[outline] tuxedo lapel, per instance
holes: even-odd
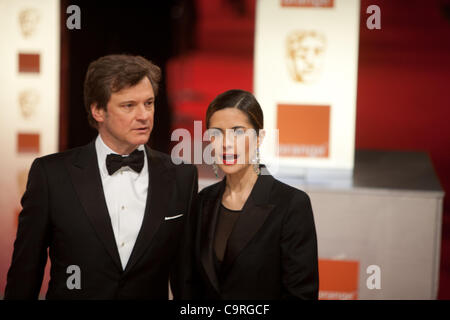
[[[175,173],[164,164],[161,158],[154,155],[151,149],[145,146],[148,163],[149,173],[149,186],[147,194],[146,206],[143,221],[131,255],[125,269],[126,274],[139,259],[143,254],[152,241],[160,226],[164,220],[165,214],[169,213],[170,198],[174,191],[175,183]]]
[[[90,221],[98,236],[116,265],[121,271],[122,268],[113,230],[104,195],[103,187],[99,170],[94,141],[81,148],[77,156],[74,160],[67,163],[68,170],[74,185],[75,190],[86,213]]]
[[[214,256],[214,243],[215,231],[218,217],[221,198],[225,184],[223,180],[216,188],[216,189],[211,196],[205,199],[201,213],[202,226],[201,231],[201,259],[203,267],[211,283],[217,292],[220,292],[219,287],[219,283],[215,267]]]
[[[273,183],[273,177],[269,175],[261,175],[256,182],[243,208],[243,210],[232,231],[228,240],[225,254],[221,269],[222,274],[226,274],[233,263],[241,252],[248,244],[260,229],[275,206],[268,203],[270,191]]]

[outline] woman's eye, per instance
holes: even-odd
[[[220,131],[216,129],[209,129],[208,132],[210,137],[213,138],[217,138],[221,136],[222,135],[221,131]]]
[[[243,135],[245,132],[246,131],[242,128],[238,128],[234,130],[234,135]]]

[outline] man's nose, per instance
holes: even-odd
[[[137,108],[136,114],[136,118],[139,120],[147,120],[150,116],[152,112],[151,110],[148,110],[144,104],[139,104]]]

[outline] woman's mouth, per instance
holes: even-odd
[[[233,165],[237,163],[238,155],[234,154],[223,154],[222,156],[223,164],[226,165]]]

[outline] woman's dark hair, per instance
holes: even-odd
[[[215,112],[227,108],[236,108],[240,110],[246,114],[250,123],[251,123],[256,132],[263,128],[263,113],[261,108],[258,102],[251,92],[237,89],[233,89],[227,91],[220,94],[212,101],[208,107],[206,114],[206,127],[208,130],[209,126],[210,119]]]
[[[138,84],[144,77],[148,78],[152,86],[155,96],[157,95],[159,82],[161,78],[161,72],[160,68],[148,60],[140,56],[122,54],[118,55],[108,55],[100,58],[92,62],[88,68],[84,84],[84,98],[85,106],[88,116],[89,123],[92,127],[97,128],[97,122],[93,117],[91,111],[91,105],[97,102],[97,108],[106,110],[107,104],[112,94],[121,90]]]

